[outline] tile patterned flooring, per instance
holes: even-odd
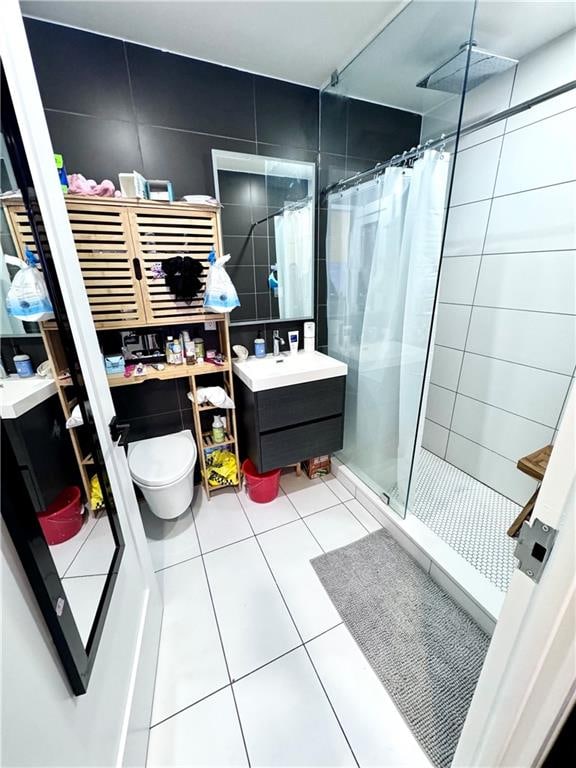
[[[517,561],[513,557],[516,542],[507,536],[506,531],[520,511],[521,507],[484,484],[428,451],[422,449],[419,460],[416,487],[410,503],[410,511],[502,591],[506,592]]]
[[[142,514],[165,604],[148,754],[148,768],[163,766],[391,766],[430,767],[430,763],[341,620],[310,565],[310,558],[355,540],[381,526],[335,477],[311,481],[291,473],[282,476],[280,497],[268,505],[253,504],[243,491],[223,490],[209,502],[198,488],[192,509],[174,522],[156,520],[143,504]]]

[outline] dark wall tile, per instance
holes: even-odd
[[[255,266],[255,277],[256,293],[270,293],[268,282],[268,278],[270,273],[270,269],[266,266]]]
[[[318,264],[317,275],[317,304],[322,305],[326,303],[327,297],[327,274],[326,269],[327,267],[325,259],[319,259],[317,263]]]
[[[180,410],[180,403],[174,379],[166,381],[150,381],[118,387],[111,388],[112,398],[119,418],[125,418],[129,419],[145,415],[155,418],[157,414]]]
[[[347,150],[346,146],[347,140],[347,122],[348,98],[340,95],[323,91],[320,97],[320,122],[321,126],[320,145],[322,152],[345,155]]]
[[[237,205],[250,206],[251,202],[251,181],[250,176],[242,173],[227,171],[218,171],[219,200],[223,204],[233,204]]]
[[[134,120],[123,42],[112,38],[31,19],[25,19],[25,26],[44,107],[53,109],[126,120]]]
[[[239,299],[241,303],[241,306],[234,309],[231,315],[231,322],[253,321],[256,317],[256,311],[255,294],[251,293],[252,294],[239,294]]]
[[[268,320],[271,319],[271,313],[270,298],[268,293],[256,293],[256,305],[257,315],[258,319]]]
[[[263,237],[253,237],[254,257],[254,264],[257,266],[268,266],[269,262],[269,246],[268,248],[269,238]]]
[[[256,115],[258,130],[258,140],[272,144],[282,144],[311,149],[318,149],[318,104],[319,92],[315,89],[262,77],[255,78]]]
[[[421,117],[413,113],[403,111],[364,101],[354,99],[349,101],[348,116],[348,137],[347,154],[359,157],[370,158],[380,161],[387,160],[393,155],[418,144],[420,135]]]
[[[238,294],[243,294],[255,292],[255,279],[254,268],[250,266],[239,266],[229,263],[227,270],[228,274],[232,281]]]
[[[129,66],[138,122],[243,139],[255,139],[253,91],[253,76],[238,70],[205,62],[128,43],[127,48]]]
[[[316,344],[318,347],[327,345],[328,341],[328,334],[327,321],[326,306],[320,304],[317,309],[316,326]]]
[[[63,154],[68,173],[81,173],[86,177],[100,181],[105,178],[109,179],[119,187],[118,176],[120,172],[143,171],[143,165],[139,147],[136,125],[132,123],[93,117],[86,117],[64,113],[47,111],[46,116],[54,152]]]
[[[176,200],[187,194],[215,194],[211,150],[218,149],[242,152],[255,153],[255,144],[248,142],[190,133],[183,131],[139,125],[139,130],[144,167],[144,175],[148,178],[159,178],[172,180]]]
[[[250,205],[238,205],[228,204],[223,206],[221,213],[222,229],[223,235],[242,236],[246,237],[249,235],[252,223],[252,213]]]
[[[254,326],[230,326],[230,335],[231,345],[240,345],[244,346],[249,350],[250,354],[254,354],[254,340],[257,336],[257,328],[255,324]]]
[[[225,236],[223,239],[224,252],[231,255],[231,259],[229,263],[229,268],[236,266],[249,267],[253,267],[254,263],[253,250],[253,245],[252,240],[244,237],[236,236]]]
[[[130,419],[130,430],[128,436],[128,441],[131,442],[165,435],[181,431],[183,428],[182,416],[180,411],[169,412],[156,415],[152,418],[144,416],[140,416]]]
[[[328,186],[337,182],[346,177],[346,156],[330,154],[322,151],[321,155],[319,173],[319,181],[318,185],[321,192]]]
[[[315,164],[317,160],[318,154],[317,150],[304,149],[289,144],[279,145],[264,143],[259,135],[258,148],[258,154],[267,157],[294,160],[302,162],[309,162]]]

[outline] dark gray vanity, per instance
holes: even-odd
[[[269,356],[234,362],[236,407],[241,458],[250,457],[260,473],[303,461],[312,457],[333,453],[342,448],[343,440],[345,392],[347,366],[339,361],[317,352],[300,352],[295,355]]]

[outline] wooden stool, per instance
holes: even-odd
[[[549,461],[553,446],[549,444],[543,448],[536,451],[520,459],[517,463],[517,467],[526,474],[541,482],[544,476]],[[540,485],[536,490],[525,505],[510,527],[507,532],[509,537],[516,538],[521,527],[524,522],[530,519],[539,491]]]

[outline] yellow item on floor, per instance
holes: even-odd
[[[223,450],[215,450],[206,457],[206,473],[208,484],[212,487],[220,487],[238,484],[238,468],[235,455],[229,451]]]
[[[104,505],[102,491],[100,485],[97,475],[94,475],[91,479],[90,484],[91,488],[90,495],[90,505],[93,511],[100,508]]]

